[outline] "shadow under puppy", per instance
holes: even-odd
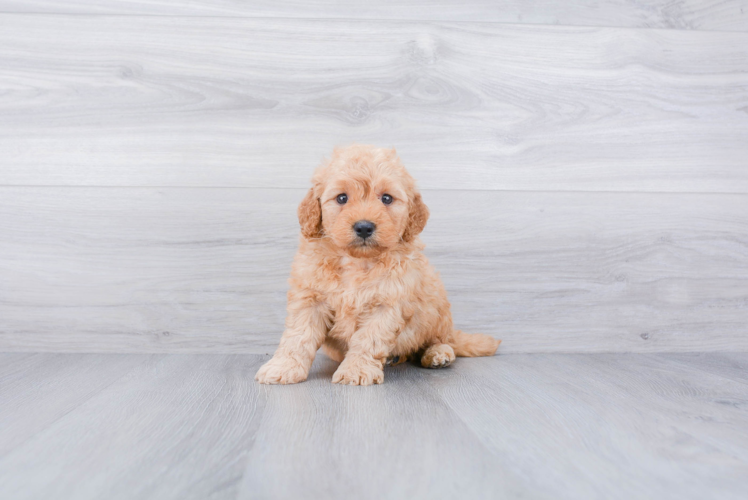
[[[354,145],[334,151],[332,158],[317,169],[312,180],[312,187],[298,208],[301,231],[300,245],[292,267],[285,330],[273,358],[260,368],[255,377],[259,382],[269,384],[288,384],[305,381],[317,351],[321,347],[328,356],[341,363],[331,379],[334,383],[366,385],[383,383],[383,367],[389,360],[420,354],[423,367],[436,368],[447,366],[458,356],[489,356],[496,352],[500,341],[483,334],[467,334],[454,329],[448,299],[442,283],[422,252],[424,246],[418,237],[430,216],[413,179],[402,165],[395,151],[363,145]]]

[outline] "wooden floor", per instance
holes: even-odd
[[[386,370],[384,386],[346,387],[329,383],[336,364],[319,355],[308,382],[292,386],[259,386],[252,377],[265,357],[257,355],[121,354],[43,354],[17,353],[0,355],[0,499],[239,498],[450,498],[497,498],[744,499],[748,486],[748,354],[550,354],[506,355],[477,359],[458,359],[454,366],[437,372],[406,364]]]

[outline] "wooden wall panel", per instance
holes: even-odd
[[[236,16],[298,18],[321,18],[464,21],[594,26],[612,26],[634,28],[652,28],[701,30],[748,31],[748,3],[744,0],[649,0],[645,2],[630,0],[566,0],[506,0],[499,2],[492,0],[385,0],[374,2],[362,0],[327,0],[284,2],[269,0],[203,0],[186,2],[182,0],[104,0],[93,2],[82,0],[53,1],[47,0],[0,0],[0,12],[38,13],[102,14],[205,16]]]
[[[707,351],[748,350],[748,224],[746,195],[615,193],[528,193],[435,190],[423,193],[433,215],[423,235],[431,261],[441,273],[449,293],[457,326],[468,331],[482,331],[504,339],[504,352]],[[272,352],[282,330],[287,279],[298,236],[295,208],[305,192],[300,189],[50,188],[0,188],[0,350],[103,351],[155,351]]]
[[[396,147],[423,188],[748,193],[748,34],[461,23],[214,18],[0,15],[0,185],[35,185],[304,187],[314,166],[336,145],[356,141]]]

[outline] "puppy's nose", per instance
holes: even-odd
[[[360,238],[366,239],[372,235],[376,227],[374,223],[370,221],[363,220],[357,222],[353,225],[353,229]]]

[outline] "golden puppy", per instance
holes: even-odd
[[[334,150],[332,158],[317,169],[312,180],[313,186],[299,206],[298,215],[301,226],[300,246],[293,264],[288,295],[286,327],[274,356],[256,374],[256,380],[268,384],[288,384],[305,381],[316,352],[321,347],[334,360],[341,362],[333,377],[333,383],[364,385],[383,383],[383,368],[388,360],[404,359],[417,353],[424,367],[436,368],[448,366],[458,356],[487,356],[495,354],[500,341],[483,334],[470,335],[454,329],[448,300],[442,283],[422,252],[424,246],[418,238],[428,219],[429,212],[415,186],[415,182],[402,165],[395,151],[359,145]]]

